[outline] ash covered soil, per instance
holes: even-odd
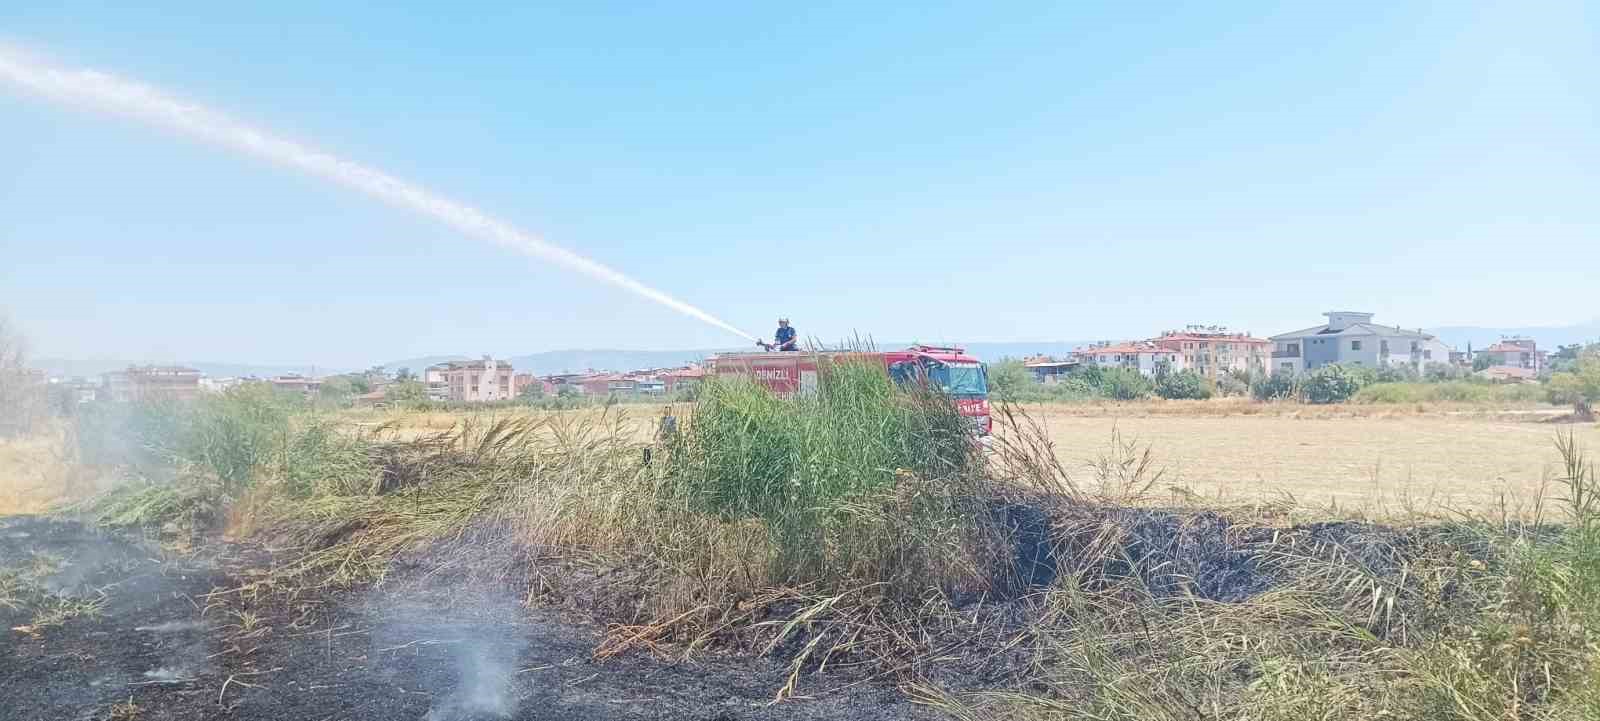
[[[838,688],[772,705],[773,694],[786,680],[786,668],[763,658],[701,654],[690,661],[661,659],[641,652],[601,662],[591,658],[601,630],[553,610],[524,608],[517,598],[467,591],[454,584],[386,584],[380,588],[333,592],[316,590],[251,595],[234,590],[262,577],[277,559],[267,549],[223,543],[180,554],[141,539],[103,532],[77,522],[35,517],[0,517],[0,719],[270,719],[276,721],[334,721],[345,719],[907,719],[937,718],[934,712],[911,704],[891,686],[841,677],[809,685]]]

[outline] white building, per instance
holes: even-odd
[[[1430,362],[1449,362],[1450,348],[1435,337],[1419,329],[1411,330],[1372,323],[1373,313],[1347,312],[1326,312],[1327,324],[1273,336],[1272,370],[1293,373],[1308,371],[1328,364],[1344,364],[1377,368],[1384,365],[1408,365],[1420,372]]]
[[[514,384],[514,369],[509,361],[497,361],[486,355],[479,360],[449,362],[428,367],[423,374],[423,380],[427,387],[430,399],[464,402],[480,402],[510,400],[515,397]]]
[[[451,363],[443,363],[430,366],[423,370],[420,379],[426,390],[428,400],[442,402],[450,400],[450,389],[446,377],[446,373],[449,369]]]
[[[1187,368],[1182,351],[1150,342],[1128,342],[1124,343],[1103,343],[1076,350],[1073,355],[1081,365],[1105,368],[1125,368],[1136,370],[1146,376],[1154,376],[1159,365],[1164,363],[1174,372]]]
[[[1475,352],[1475,356],[1484,358],[1490,367],[1508,367],[1530,370],[1535,377],[1543,370],[1547,362],[1547,353],[1538,349],[1536,341],[1524,336],[1504,337],[1500,342]]]
[[[209,393],[219,394],[239,385],[242,383],[242,379],[234,377],[225,377],[215,378],[202,376],[197,382],[201,391]]]

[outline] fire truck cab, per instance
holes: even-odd
[[[768,352],[718,354],[713,360],[713,372],[717,375],[746,375],[779,395],[810,392],[816,388],[818,362],[852,359],[864,361],[881,368],[900,387],[910,387],[914,384],[928,384],[951,396],[962,414],[972,419],[976,435],[986,439],[992,428],[988,392],[986,366],[959,347],[915,345],[904,350],[892,351],[866,351]]]

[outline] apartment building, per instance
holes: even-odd
[[[1334,311],[1323,314],[1329,319],[1325,324],[1288,333],[1271,336],[1274,348],[1271,354],[1272,370],[1293,373],[1308,371],[1330,364],[1343,364],[1371,367],[1386,365],[1408,365],[1420,372],[1428,362],[1448,362],[1451,349],[1434,336],[1419,329],[1414,330],[1372,323],[1374,313]]]
[[[1475,352],[1475,356],[1486,359],[1490,368],[1517,368],[1531,371],[1535,376],[1543,370],[1547,360],[1547,353],[1538,349],[1534,339],[1523,336],[1504,337],[1500,342]]]
[[[130,401],[157,398],[188,400],[197,397],[201,391],[200,385],[201,373],[196,369],[178,366],[148,366],[130,366],[125,370],[102,374],[102,384],[107,398],[118,401]]]
[[[1150,342],[1178,353],[1182,356],[1182,367],[1195,371],[1209,378],[1228,371],[1247,371],[1264,372],[1269,364],[1274,341],[1253,337],[1248,333],[1233,333],[1223,326],[1191,325],[1182,330],[1167,331]]]
[[[439,400],[457,402],[484,402],[509,400],[515,397],[514,382],[515,374],[511,362],[495,360],[486,354],[480,360],[454,361],[429,366],[423,373],[423,381],[427,388],[430,400]]]
[[[1182,370],[1187,367],[1182,352],[1150,341],[1137,341],[1117,343],[1104,342],[1074,351],[1074,357],[1080,365],[1104,368],[1125,368],[1135,370],[1146,376],[1154,376],[1158,367],[1164,364],[1172,371]]]
[[[306,398],[314,398],[320,391],[323,381],[320,379],[312,378],[297,374],[288,374],[268,379],[268,382],[274,390],[281,392],[300,395]]]

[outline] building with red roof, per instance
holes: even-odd
[[[1544,369],[1547,359],[1547,353],[1539,350],[1534,339],[1522,336],[1506,337],[1489,347],[1476,351],[1475,355],[1479,358],[1486,358],[1490,368],[1516,368],[1529,370],[1536,376]]]
[[[1235,333],[1222,326],[1207,326],[1191,325],[1182,330],[1167,331],[1151,342],[1179,353],[1183,356],[1183,366],[1211,378],[1225,371],[1263,372],[1267,370],[1273,347],[1272,340],[1253,337],[1248,333]]]
[[[1153,376],[1160,365],[1165,364],[1172,371],[1185,369],[1182,353],[1151,341],[1131,341],[1127,342],[1104,342],[1075,350],[1073,356],[1081,365],[1105,368],[1125,368],[1135,370],[1146,376]]]
[[[701,383],[707,375],[706,369],[699,365],[691,365],[685,367],[666,371],[658,375],[660,379],[664,384],[665,393],[673,393],[679,388]]]

